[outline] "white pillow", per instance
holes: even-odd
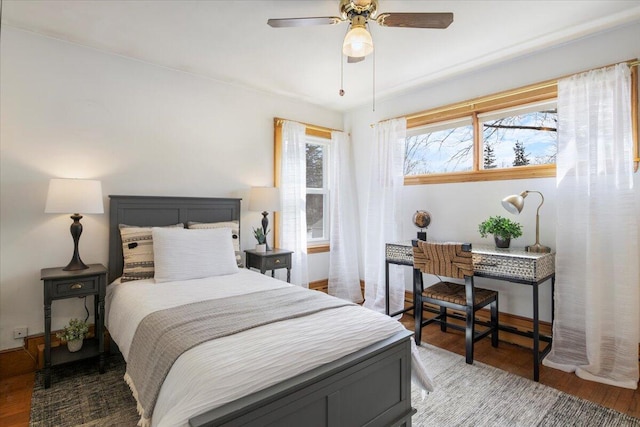
[[[232,274],[239,271],[236,263],[230,228],[205,229],[191,230],[153,227],[152,231],[155,269],[155,282],[161,282],[176,281]]]
[[[205,223],[189,221],[187,224],[187,228],[192,229],[226,228],[230,228],[232,232],[232,240],[235,252],[236,259],[238,267],[242,268],[244,266],[242,262],[242,255],[240,250],[239,233],[239,221],[234,220],[230,221],[211,223]]]

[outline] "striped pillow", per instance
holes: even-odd
[[[132,226],[124,224],[119,224],[119,228],[121,237],[124,263],[121,282],[153,278],[155,273],[152,233],[152,227],[146,227]],[[172,228],[184,228],[184,224],[180,223],[174,225],[166,226]]]
[[[243,266],[242,258],[240,249],[239,226],[239,221],[235,220],[231,221],[223,222],[208,223],[204,223],[189,221],[187,224],[187,228],[192,229],[201,229],[224,228],[230,228],[232,232],[232,239],[237,265],[242,268]]]

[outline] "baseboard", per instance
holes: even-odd
[[[322,280],[314,281],[309,283],[309,289],[311,289],[323,292],[328,294],[328,279],[324,279]],[[362,296],[364,296],[364,281],[360,279],[360,285]]]
[[[0,379],[3,379],[36,371],[36,359],[23,347],[21,348],[17,348],[0,351]]]
[[[312,281],[314,282],[309,282],[309,289],[320,291],[326,293],[328,293],[328,279],[322,279],[324,280]]]

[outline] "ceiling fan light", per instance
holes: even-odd
[[[360,57],[364,57],[373,52],[373,41],[371,35],[364,27],[359,26],[357,27],[352,27],[346,35],[343,44],[343,52],[346,56],[359,58]]]

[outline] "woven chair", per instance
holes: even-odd
[[[475,287],[474,283],[471,244],[447,243],[433,243],[413,239],[414,269],[415,329],[415,341],[419,346],[421,339],[422,327],[434,322],[440,323],[441,331],[446,332],[448,327],[465,332],[466,354],[466,364],[472,364],[474,355],[474,343],[480,339],[490,334],[493,346],[498,347],[498,292]],[[475,312],[490,304],[491,319],[489,323],[475,319]],[[440,281],[423,290],[423,273],[436,275]],[[443,280],[440,276],[458,279],[464,279],[464,285]],[[465,320],[465,326],[450,322],[450,317]],[[423,311],[437,313],[437,315],[428,319],[423,319]],[[453,313],[448,313],[447,308],[463,312],[464,316]],[[476,323],[486,327],[480,333],[475,330]],[[424,303],[436,305],[440,309],[434,309],[424,305]]]

